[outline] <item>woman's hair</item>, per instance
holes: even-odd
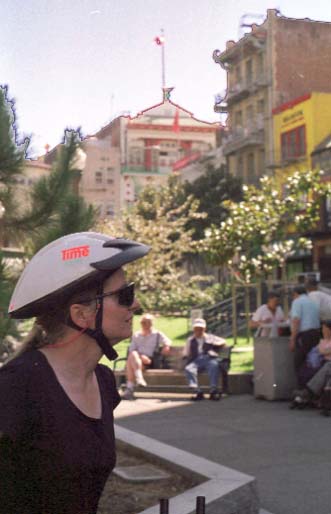
[[[5,361],[7,362],[29,350],[41,348],[53,344],[64,335],[69,325],[70,315],[70,306],[76,303],[91,305],[95,310],[95,298],[100,284],[104,281],[105,277],[100,280],[93,279],[77,292],[70,295],[61,294],[48,303],[43,312],[37,317],[31,330],[23,340],[18,350]]]

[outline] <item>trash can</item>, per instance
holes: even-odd
[[[254,340],[254,396],[257,398],[263,398],[269,400],[290,400],[297,385],[294,363],[294,358],[293,354],[289,349],[289,337],[256,337]]]

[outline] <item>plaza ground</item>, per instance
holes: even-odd
[[[261,507],[273,514],[330,514],[330,487],[331,449],[329,439],[331,419],[321,417],[317,410],[290,411],[288,402],[271,402],[263,400],[257,400],[251,395],[235,395],[226,397],[220,402],[211,402],[207,400],[197,403],[190,402],[187,396],[156,396],[147,395],[131,402],[123,401],[115,411],[115,421],[118,425],[244,473],[255,476],[257,481]]]

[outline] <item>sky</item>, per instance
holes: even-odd
[[[225,50],[226,40],[237,40],[243,35],[242,20],[261,23],[265,17],[267,8],[278,8],[283,16],[295,18],[307,18],[331,22],[331,7],[330,0],[236,0],[0,0],[0,85],[8,87],[8,96],[15,101],[16,121],[19,138],[31,136],[29,156],[34,157],[44,153],[45,143],[54,146],[62,141],[65,128],[81,128],[83,135],[93,134],[117,115],[129,112],[133,115],[162,101],[161,47],[153,41],[163,28],[165,36],[165,68],[166,86],[175,88],[170,99],[193,113],[195,117],[207,121],[218,121],[220,116],[213,111],[215,95],[226,88],[226,73],[211,59],[214,49]]]

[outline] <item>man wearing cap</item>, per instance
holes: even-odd
[[[198,380],[198,371],[207,371],[210,383],[210,393],[209,398],[216,401],[220,399],[220,394],[218,388],[219,371],[218,354],[220,348],[226,344],[225,340],[214,335],[206,333],[206,322],[203,318],[194,319],[193,326],[193,335],[188,339],[184,348],[183,357],[187,359],[187,363],[185,367],[185,372],[189,385],[195,393],[192,397],[193,402],[205,399],[203,393],[199,387]]]
[[[306,287],[308,296],[312,301],[316,303],[319,309],[319,314],[321,322],[322,321],[331,319],[331,295],[328,294],[320,290],[319,289],[317,279],[312,278],[307,281]]]

